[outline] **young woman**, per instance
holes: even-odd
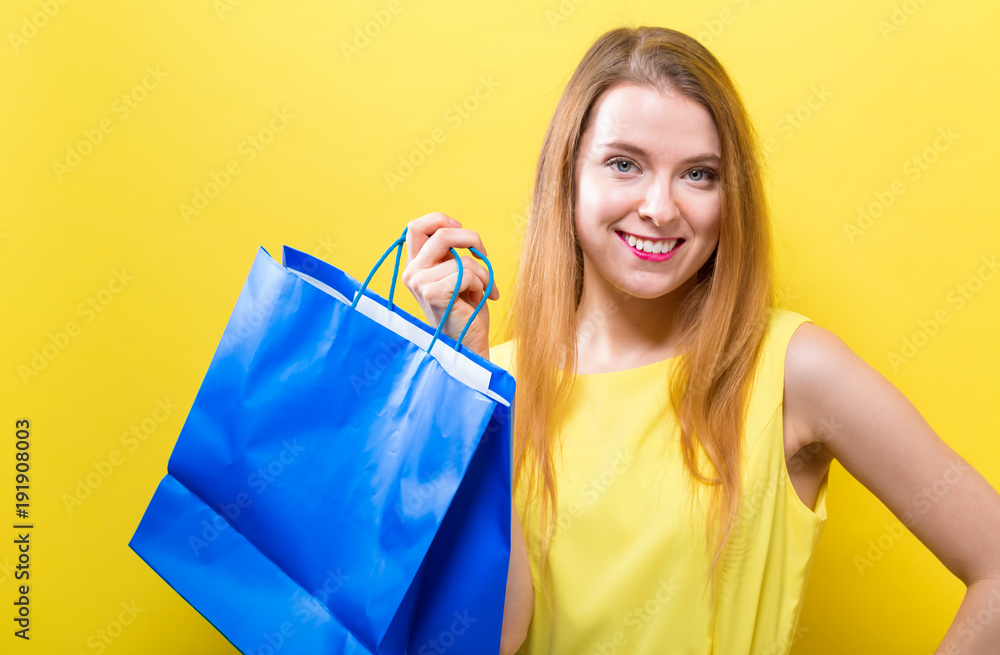
[[[967,587],[966,597],[940,648],[949,653],[993,653],[1000,642],[1000,617],[974,632],[960,627],[1000,598],[1000,495],[929,427],[908,399],[834,335],[800,314],[774,307],[770,235],[759,153],[750,121],[734,86],[717,60],[694,39],[666,28],[618,28],[601,36],[584,56],[558,103],[541,150],[503,342],[489,348],[489,312],[483,308],[463,344],[511,371],[517,379],[514,437],[515,491],[511,555],[501,653],[787,653],[793,641],[814,548],[825,524],[828,471],[834,457],[879,498]],[[433,325],[439,324],[454,288],[458,268],[448,249],[475,247],[489,255],[478,234],[443,213],[431,213],[409,223],[404,281]],[[466,255],[462,285],[444,332],[457,337],[487,287],[487,272]]]

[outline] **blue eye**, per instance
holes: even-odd
[[[616,157],[609,161],[608,164],[614,167],[614,171],[621,173],[628,173],[634,167],[634,163],[629,160],[620,157]],[[620,166],[625,165],[624,169]]]
[[[707,180],[716,180],[716,174],[712,171],[706,168],[697,168],[692,170],[691,170],[689,174],[692,180],[696,182],[701,182]]]

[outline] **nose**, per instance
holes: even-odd
[[[639,216],[644,220],[650,220],[658,227],[679,216],[679,211],[673,196],[670,179],[660,176],[651,179],[644,188],[640,203],[637,209]]]

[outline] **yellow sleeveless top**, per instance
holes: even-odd
[[[525,643],[517,653],[563,655],[786,655],[799,636],[797,626],[813,553],[825,523],[828,477],[822,484],[813,510],[805,505],[794,490],[785,465],[782,423],[784,356],[791,334],[809,318],[789,310],[770,308],[765,343],[749,400],[743,454],[743,526],[726,549],[717,600],[713,605],[707,573],[710,562],[703,515],[688,503],[691,493],[668,400],[667,367],[671,359],[622,371],[577,375],[562,426],[562,457],[555,453],[558,500],[556,522],[549,552],[554,612],[550,613],[540,589],[538,506],[527,506],[520,488],[514,497],[528,549],[535,594],[534,612]],[[514,341],[490,347],[491,360],[514,374]],[[662,451],[664,438],[673,441]]]

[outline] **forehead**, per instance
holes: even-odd
[[[608,142],[627,141],[641,146],[648,151],[666,154],[688,153],[693,150],[718,153],[719,141],[716,125],[709,111],[699,103],[672,90],[660,90],[628,83],[620,83],[609,87],[595,102],[583,138],[584,147],[591,150],[600,148]]]

